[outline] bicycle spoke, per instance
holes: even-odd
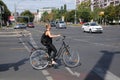
[[[66,50],[63,54],[63,60],[66,66],[71,67],[75,67],[79,64],[80,58],[79,59],[79,54],[71,53],[70,53],[67,51]]]
[[[33,52],[30,57],[30,62],[33,68],[38,69],[45,69],[43,68],[47,67],[48,63],[48,56],[44,50],[37,50]]]

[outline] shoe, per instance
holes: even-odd
[[[54,65],[56,65],[59,64],[54,61],[52,61],[53,66]]]

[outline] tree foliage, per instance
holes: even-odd
[[[91,11],[91,2],[90,2],[91,0],[86,1],[88,2],[83,2],[77,6],[76,15],[76,19],[78,23],[81,19],[83,22],[87,22],[92,20],[100,22],[103,21],[105,22],[106,21],[120,20],[120,5],[116,6],[111,5],[105,8],[95,7],[94,6],[94,11]],[[52,10],[52,11],[51,13],[43,14],[42,19],[44,18],[44,22],[46,20],[61,20],[62,15],[63,16],[65,17],[65,21],[68,22],[74,22],[75,18],[75,10],[68,11],[66,10],[67,8],[65,4],[63,7],[62,5],[60,9],[56,9]],[[101,15],[100,13],[102,12],[105,13]]]
[[[42,16],[41,20],[45,22],[49,20],[48,16],[48,12],[46,10],[42,15]]]
[[[34,18],[34,14],[33,14],[28,10],[26,10],[20,14],[21,19],[18,19],[22,22],[27,22],[25,23],[29,22],[33,22]]]
[[[114,17],[115,19],[116,14],[115,7],[113,5],[109,5],[111,6],[106,7],[104,11],[105,13],[106,18],[110,21],[113,21]]]
[[[79,18],[84,22],[90,21],[92,16],[91,15],[90,2],[90,0],[87,2],[83,2],[79,5],[78,6],[77,17]]]
[[[68,22],[74,22],[75,14],[75,10],[71,10],[73,11],[66,12],[65,17],[65,21]]]
[[[47,21],[60,20],[61,20],[61,18],[63,15],[64,17],[67,11],[66,3],[63,7],[62,5],[60,9],[53,9],[51,13],[48,13],[46,10],[42,15],[42,16],[41,20],[45,22]]]
[[[11,13],[7,7],[2,0],[0,0],[0,6],[4,7],[3,8],[3,10],[1,14],[2,14],[2,19],[5,25],[6,25],[7,22],[9,17],[11,14]]]

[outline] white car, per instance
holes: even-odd
[[[87,22],[82,25],[82,30],[85,32],[90,32],[90,33],[94,32],[98,32],[102,33],[103,31],[103,30],[102,26],[95,22]]]
[[[66,29],[67,27],[66,28],[66,23],[64,21],[60,21],[56,23],[56,28],[59,29]]]

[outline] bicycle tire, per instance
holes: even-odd
[[[33,52],[32,53],[30,56],[30,62],[33,68],[36,69],[43,69],[47,67],[49,62],[48,59],[48,53],[47,55],[46,51],[42,50],[38,49],[40,50],[36,50]]]
[[[75,53],[75,51],[71,50],[70,52],[67,48],[63,53],[63,58],[62,56],[64,64],[68,67],[72,67],[70,68],[78,66],[80,63],[80,58],[79,53]]]

